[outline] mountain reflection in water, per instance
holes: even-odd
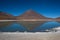
[[[29,30],[32,30],[37,27],[42,25],[42,23],[43,25],[45,21],[20,21],[22,22],[17,22]]]
[[[38,32],[45,31],[47,29],[56,28],[54,27],[59,27],[60,25],[60,23],[59,22],[51,21],[47,22],[43,21],[39,22],[41,21],[35,21],[37,22],[33,21],[28,22],[30,21],[21,21],[19,22],[0,22],[0,32],[18,32],[16,31],[22,32],[26,31],[31,32]]]

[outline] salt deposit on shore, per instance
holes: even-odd
[[[42,32],[32,33],[28,32],[30,33],[24,32],[25,33],[21,32],[14,32],[10,33],[9,31],[8,33],[2,32],[4,33],[0,33],[0,40],[60,40],[60,32]]]

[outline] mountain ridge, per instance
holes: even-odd
[[[36,12],[32,10],[29,10],[27,11],[23,14],[17,17],[20,17],[22,19],[41,19],[39,18],[43,19],[41,18],[47,18],[43,16],[44,15],[39,14]]]
[[[0,11],[0,20],[8,20],[15,19],[14,16],[5,12]]]

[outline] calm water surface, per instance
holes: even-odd
[[[22,32],[26,31],[31,32],[36,32],[45,31],[47,29],[56,28],[54,27],[59,27],[60,26],[60,22],[51,21],[49,22],[0,22],[0,32],[18,32],[16,31]]]

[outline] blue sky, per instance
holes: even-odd
[[[43,15],[44,16],[52,18],[60,17],[60,0],[0,0],[0,11],[6,12],[13,15],[14,16],[18,16],[22,14],[26,11],[30,9],[31,9],[37,12],[38,13]]]

